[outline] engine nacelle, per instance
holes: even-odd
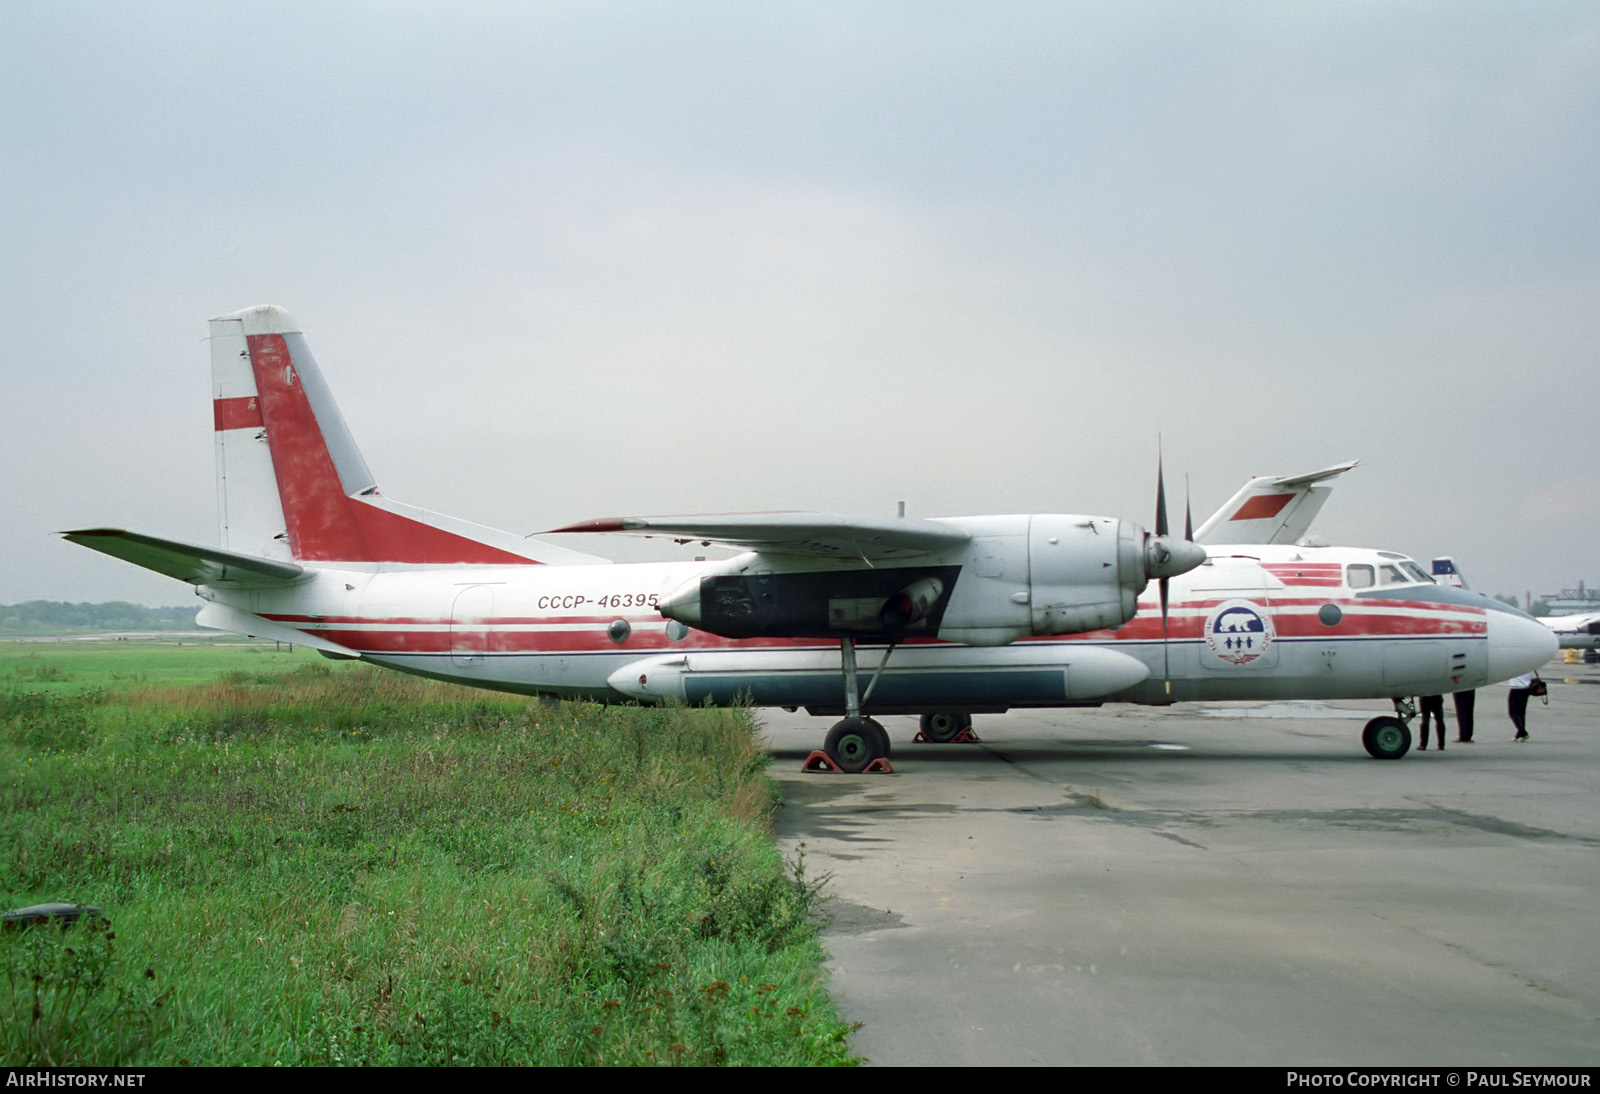
[[[975,645],[1004,645],[1026,636],[1078,633],[1119,626],[1135,615],[1138,597],[1152,577],[1170,577],[1198,566],[1206,557],[1202,548],[1178,538],[1149,536],[1139,524],[1112,518],[1046,514],[954,519],[972,539],[959,548],[907,564],[854,566],[841,559],[803,560],[751,553],[703,571],[658,602],[661,615],[725,637],[850,637],[870,642],[929,636]]]
[[[1030,586],[1029,595],[1031,632],[1037,635],[1077,633],[1118,626],[1132,618],[1137,609],[1137,598],[1148,582],[1145,531],[1134,522],[1065,515],[1035,515],[1030,522],[1028,545]]]

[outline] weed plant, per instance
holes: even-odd
[[[0,935],[0,1059],[9,1065],[314,1064],[847,1064],[848,1030],[821,989],[813,921],[817,887],[783,862],[766,829],[775,799],[748,711],[540,704],[371,670],[308,664],[287,673],[235,671],[210,684],[134,683],[64,692],[15,676],[0,692],[0,897],[10,907],[55,900],[94,903],[112,920],[61,931],[36,927]]]

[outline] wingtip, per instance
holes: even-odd
[[[272,304],[264,304],[243,309],[239,311],[216,317],[212,322],[242,321],[246,335],[302,333],[302,327],[286,309]]]
[[[619,517],[599,518],[575,522],[571,524],[547,530],[544,534],[621,532],[641,526],[642,522]]]
[[[64,538],[95,536],[124,536],[128,535],[127,529],[107,527],[95,527],[60,531],[53,533]]]

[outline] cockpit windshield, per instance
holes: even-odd
[[[1415,581],[1428,584],[1434,583],[1433,578],[1415,561],[1408,559],[1401,563],[1403,568]]]
[[[1433,584],[1433,579],[1413,560],[1401,558],[1397,563],[1386,563],[1376,566],[1366,563],[1349,565],[1346,569],[1346,584],[1353,589],[1371,588],[1375,585],[1387,585],[1416,583]]]

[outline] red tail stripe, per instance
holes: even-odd
[[[281,334],[247,336],[251,363],[268,432],[268,441],[292,554],[298,560],[377,560],[369,551],[349,505],[316,418],[296,374],[289,347]]]
[[[264,424],[257,396],[244,396],[246,397],[222,398],[214,400],[214,429],[220,431],[242,428],[259,428]]]
[[[1273,494],[1271,495],[1259,495],[1249,498],[1230,519],[1232,521],[1270,518],[1278,514],[1294,496],[1293,494]]]
[[[366,561],[423,564],[537,564],[531,559],[384,510],[346,495],[312,408],[299,381],[288,345],[281,334],[248,335],[250,357],[259,395],[259,412],[268,428],[268,441],[293,558],[314,561]]]
[[[378,508],[357,497],[347,500],[368,548],[369,557],[375,560],[412,563],[449,564],[538,565],[534,560]]]

